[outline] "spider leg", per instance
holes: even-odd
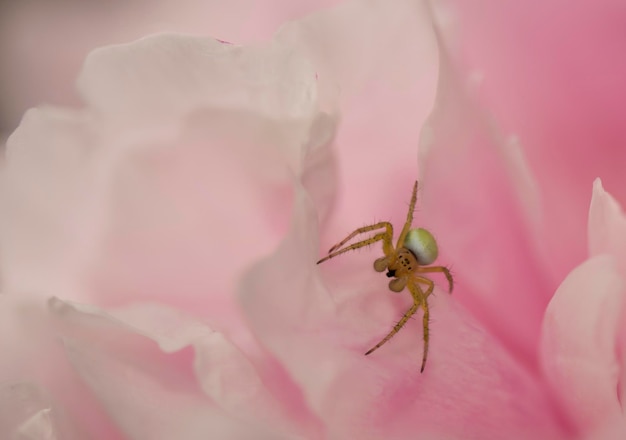
[[[403,327],[413,314],[415,314],[420,304],[414,296],[414,303],[398,322],[393,328],[390,333],[386,335],[383,339],[372,348],[365,353],[365,355],[369,355],[383,345],[388,341]]]
[[[403,246],[407,235],[411,227],[413,220],[413,216],[415,208],[417,196],[417,191],[418,183],[417,180],[414,184],[411,199],[406,221],[401,232],[397,242],[396,247],[399,248]]]
[[[375,224],[359,228],[354,231],[344,239],[340,242],[333,246],[328,252],[330,254],[341,248],[347,242],[357,235],[367,232],[382,228],[386,228],[386,232],[390,238],[390,242],[393,235],[393,226],[388,222],[380,222]]]
[[[420,370],[420,373],[423,373],[426,363],[429,346],[429,308],[428,304],[425,300],[422,306],[424,311],[423,318],[423,332],[424,342],[423,357]]]
[[[424,346],[423,355],[420,372],[423,372],[427,359],[429,347],[429,307],[427,302],[427,298],[432,292],[434,288],[434,282],[424,277],[416,277],[413,279],[409,279],[407,286],[412,295],[414,300],[414,304],[403,316],[388,335],[371,349],[364,354],[369,355],[388,341],[403,327],[411,316],[416,313],[417,309],[421,306],[424,310],[423,323],[423,330]],[[424,292],[417,282],[418,281],[428,285],[428,289]]]
[[[383,249],[385,252],[385,254],[394,252],[391,243],[391,238],[387,232],[382,232],[377,234],[370,238],[353,244],[346,247],[337,251],[331,253],[317,262],[319,264],[330,259],[347,252],[356,249],[366,246],[370,245],[378,241],[383,241]],[[391,250],[389,252],[389,247]]]
[[[423,317],[423,336],[424,342],[423,355],[420,372],[423,372],[425,367],[429,348],[429,308],[427,298],[433,291],[434,287],[434,283],[432,280],[422,277],[415,277],[415,279],[409,279],[408,289],[418,298],[421,294],[420,304],[422,307],[424,312]],[[427,289],[424,293],[417,283],[417,281],[428,285]],[[416,289],[414,292],[412,288]]]
[[[319,264],[344,253],[364,246],[368,246],[381,240],[383,241],[383,252],[387,255],[391,254],[394,250],[391,241],[393,238],[393,226],[388,222],[381,222],[374,225],[366,226],[358,229],[331,248],[328,252],[328,255],[317,262]],[[357,235],[366,232],[372,231],[381,228],[385,228],[385,232],[380,232],[372,237],[352,244],[342,249],[340,248]]]
[[[434,283],[432,281],[422,277],[416,277],[415,279],[411,277],[408,281],[407,286],[413,297],[414,303],[398,322],[387,336],[364,354],[368,355],[375,351],[388,341],[403,327],[413,314],[415,314],[420,305],[426,302],[426,298],[432,291],[434,287]],[[427,285],[430,282],[426,295],[422,290],[420,286],[414,281],[423,279]]]
[[[452,293],[454,285],[453,278],[448,268],[443,266],[429,266],[427,267],[418,267],[416,272],[421,273],[434,273],[439,272],[444,274],[448,282],[449,286],[449,293]]]

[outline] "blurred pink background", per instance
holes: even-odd
[[[150,34],[161,32],[179,32],[197,35],[206,35],[241,44],[271,36],[279,25],[288,19],[300,17],[312,11],[337,2],[337,0],[148,0],[115,0],[103,2],[95,0],[34,0],[30,1],[0,1],[0,114],[0,137],[5,138],[16,128],[24,112],[29,108],[44,103],[59,105],[75,105],[79,102],[74,83],[86,55],[92,50],[101,46],[128,42]]]

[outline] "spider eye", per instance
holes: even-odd
[[[430,232],[423,228],[411,229],[404,240],[404,247],[410,250],[417,258],[419,265],[428,265],[433,263],[437,259],[438,253],[438,248],[435,239]]]

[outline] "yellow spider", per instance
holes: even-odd
[[[394,292],[401,292],[406,286],[412,295],[414,303],[393,328],[391,332],[364,354],[369,355],[388,341],[405,325],[408,320],[421,306],[424,310],[423,321],[424,350],[420,372],[423,372],[427,358],[429,343],[429,310],[427,299],[434,289],[434,281],[420,274],[439,272],[444,274],[449,284],[449,293],[453,288],[453,278],[448,268],[441,266],[429,266],[437,260],[438,252],[437,243],[430,232],[422,228],[411,229],[417,196],[417,182],[415,182],[406,221],[400,234],[395,249],[393,245],[393,228],[390,222],[381,222],[357,229],[329,250],[328,255],[317,262],[318,264],[349,251],[370,245],[378,241],[382,241],[384,256],[374,261],[374,268],[378,273],[387,270],[387,277],[393,278],[389,283],[389,289]],[[368,239],[343,247],[346,243],[359,234],[379,230],[385,228]],[[421,285],[427,286],[424,291]]]

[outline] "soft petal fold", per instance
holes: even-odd
[[[358,226],[384,219],[403,220],[411,186],[417,175],[417,159],[416,148],[421,127],[433,105],[437,73],[437,50],[431,22],[424,2],[411,0],[370,0],[345,2],[334,8],[314,14],[299,21],[287,24],[277,35],[280,40],[303,52],[312,60],[320,77],[331,80],[339,90],[342,108],[341,123],[338,129],[335,152],[338,171],[337,200],[329,224],[325,223],[322,240],[326,248]]]
[[[132,125],[134,130],[146,123],[154,125],[179,121],[183,115],[201,108],[244,109],[271,118],[310,118],[317,109],[317,88],[315,72],[309,62],[297,52],[279,44],[240,47],[209,38],[168,34],[149,37],[128,44],[97,49],[88,56],[78,82],[78,86],[90,110],[106,115],[113,124]]]
[[[545,259],[537,234],[541,217],[537,187],[527,166],[519,143],[513,138],[506,138],[492,121],[477,107],[466,73],[452,64],[445,41],[441,39],[439,80],[437,99],[434,109],[423,131],[420,147],[420,179],[421,187],[420,222],[433,232],[441,250],[441,260],[452,267],[459,290],[459,300],[470,310],[527,365],[537,366],[536,351],[544,309],[554,288],[546,274]]]
[[[0,193],[3,215],[0,221],[1,260],[3,269],[2,286],[4,292],[18,292],[55,291],[72,285],[92,254],[98,239],[98,219],[105,214],[102,208],[103,186],[100,161],[105,160],[96,146],[97,138],[90,120],[81,112],[48,108],[29,110],[17,131],[9,138],[2,167]]]
[[[614,258],[608,255],[602,255],[591,258],[571,272],[558,289],[548,307],[544,318],[541,349],[544,369],[552,387],[560,397],[571,418],[583,433],[592,433],[597,429],[606,429],[610,425],[614,425],[623,417],[618,388],[620,377],[621,362],[618,356],[624,306],[624,278],[617,272]]]
[[[621,204],[626,203],[626,186],[624,182],[624,165],[626,161],[626,127],[623,123],[626,101],[626,90],[623,79],[626,75],[626,58],[622,56],[626,25],[626,10],[620,1],[603,0],[570,4],[557,0],[529,2],[504,2],[497,0],[482,0],[478,3],[453,0],[437,0],[436,4],[444,6],[450,28],[449,39],[454,48],[455,62],[481,79],[478,93],[481,103],[496,115],[506,129],[518,134],[523,144],[529,165],[541,189],[543,218],[542,237],[551,261],[551,272],[559,281],[586,258],[585,221],[588,210],[586,195],[593,180],[599,175],[607,188]]]
[[[41,102],[53,102],[65,105],[78,104],[74,80],[85,57],[93,48],[117,42],[131,41],[143,36],[167,30],[198,35],[212,35],[228,41],[243,43],[267,38],[284,22],[340,0],[311,0],[294,2],[290,0],[235,0],[227,2],[198,0],[185,0],[173,3],[169,0],[158,0],[147,2],[140,0],[131,0],[113,4],[95,3],[78,6],[71,2],[57,4],[51,9],[47,3],[21,3],[14,8],[3,8],[2,40],[7,42],[2,51],[2,97],[3,130],[15,127],[25,110]]]
[[[2,356],[0,363],[0,420],[3,434],[12,430],[36,431],[45,430],[62,438],[77,439],[91,438],[91,433],[98,433],[104,438],[118,440],[122,435],[107,416],[71,367],[64,350],[59,343],[59,334],[44,301],[36,301],[16,295],[0,295],[0,352]]]
[[[43,388],[32,382],[5,382],[0,385],[0,430],[5,438],[20,440],[78,440],[85,437],[79,433],[76,427],[71,424],[63,410]]]
[[[41,291],[75,298],[91,291],[99,303],[118,304],[132,294],[170,302],[175,291],[179,307],[196,310],[200,304],[207,309],[206,297],[214,299],[213,308],[234,313],[228,296],[243,268],[274,249],[288,226],[293,176],[308,183],[323,218],[332,198],[334,175],[328,147],[334,136],[336,121],[331,95],[320,98],[318,92],[329,81],[318,79],[310,62],[289,47],[276,41],[258,47],[242,48],[208,39],[170,35],[163,35],[95,51],[87,62],[79,83],[88,107],[79,111],[40,109],[30,112],[8,142],[2,187],[4,213],[0,238],[2,242],[3,284],[9,291]]]
[[[231,438],[282,438],[290,428],[285,418],[279,424],[280,411],[277,404],[267,392],[253,367],[243,354],[225,338],[200,323],[173,310],[153,304],[135,306],[106,312],[95,307],[51,299],[50,310],[57,317],[67,355],[79,375],[120,429],[130,438],[180,438],[191,439],[212,437]],[[183,348],[194,347],[195,357],[193,363]],[[153,340],[165,353],[154,350]],[[268,437],[274,428],[278,430]]]
[[[276,253],[252,269],[245,278],[240,290],[242,306],[253,330],[265,347],[279,359],[303,390],[310,406],[326,424],[330,438],[389,439],[430,438],[496,439],[502,437],[501,426],[507,426],[507,436],[514,438],[559,438],[561,428],[554,421],[549,400],[539,386],[460,305],[439,289],[431,302],[431,347],[429,360],[424,374],[418,373],[422,352],[421,319],[413,320],[391,341],[377,352],[367,357],[362,354],[389,330],[390,324],[400,317],[390,303],[394,299],[376,286],[362,282],[351,287],[360,297],[328,292],[321,280],[316,265],[315,214],[306,190],[300,189],[297,193],[292,229]],[[372,269],[360,268],[364,274]]]

